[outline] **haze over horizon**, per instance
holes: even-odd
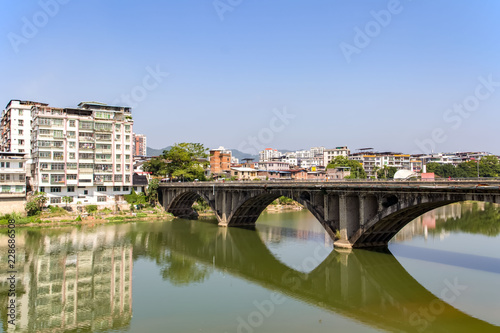
[[[386,0],[290,2],[286,1],[227,1],[163,2],[42,0],[4,3],[0,21],[2,74],[4,79],[0,84],[0,103],[6,104],[12,99],[42,101],[58,107],[75,107],[81,100],[133,106],[134,132],[146,134],[149,147],[164,147],[179,142],[199,142],[210,148],[224,146],[253,154],[266,147],[291,150],[320,146],[330,148],[346,145],[353,151],[363,147],[373,147],[376,151],[423,152],[483,151],[500,154],[495,136],[498,132],[500,96],[500,39],[499,2],[492,0],[477,2]]]

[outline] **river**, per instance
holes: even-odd
[[[0,315],[2,332],[331,332],[372,332],[376,331],[429,332],[500,332],[500,291],[498,284],[500,273],[500,208],[491,204],[461,203],[444,207],[423,215],[406,226],[390,243],[388,250],[371,251],[365,250],[337,251],[321,226],[307,210],[300,211],[262,214],[255,229],[220,228],[211,220],[181,220],[51,228],[16,228],[15,298],[7,296],[10,288],[7,261],[8,240],[5,228],[0,235],[1,263]],[[8,324],[10,299],[14,299],[16,306],[15,328]]]

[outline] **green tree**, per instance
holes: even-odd
[[[47,196],[45,192],[35,192],[33,199],[37,204],[39,206],[40,210],[44,207],[48,199],[47,200]]]
[[[498,177],[500,173],[500,166],[498,158],[495,156],[485,156],[480,159],[479,165],[480,177]]]
[[[392,166],[388,166],[384,165],[384,167],[379,169],[377,172],[377,178],[382,179],[390,179],[394,178],[394,174],[399,170],[397,168]]]
[[[69,196],[65,196],[62,198],[62,202],[66,203],[66,208],[68,205],[68,204],[73,202],[73,197]]]
[[[207,150],[201,143],[180,143],[173,146],[168,150],[165,150],[162,155],[147,162],[143,166],[144,170],[151,173],[156,176],[164,176],[191,181],[196,179],[201,180],[206,180],[203,169],[209,165]]]
[[[147,200],[149,201],[150,205],[155,206],[158,200],[158,196],[159,180],[154,178],[149,182],[149,183],[147,191],[148,191]]]
[[[349,176],[345,178],[352,179],[357,179],[355,178],[366,179],[367,175],[361,163],[357,161],[353,160],[349,160],[347,157],[341,156],[337,156],[328,164],[327,169],[331,168],[342,167],[350,167],[350,176]]]
[[[96,211],[97,211],[97,205],[87,205],[86,204],[85,209],[87,212],[87,213],[91,214]]]

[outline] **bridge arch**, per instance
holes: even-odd
[[[193,219],[197,218],[198,214],[192,207],[195,201],[200,198],[207,202],[210,208],[214,211],[217,216],[217,212],[215,208],[214,201],[209,198],[204,191],[191,190],[187,190],[185,191],[181,191],[178,193],[173,194],[169,193],[166,194],[162,193],[162,199],[166,201],[167,204],[163,204],[167,212],[171,213],[175,216],[180,218]]]
[[[234,208],[228,219],[227,226],[253,226],[266,207],[267,207],[275,200],[282,196],[292,199],[302,205],[313,214],[317,220],[321,223],[326,230],[332,232],[330,225],[327,224],[324,218],[323,206],[313,203],[318,200],[323,201],[323,195],[319,198],[315,198],[315,193],[311,194],[310,192],[283,191],[275,192],[270,192],[260,193],[240,201]]]
[[[417,197],[412,200],[404,200],[392,205],[381,210],[373,216],[349,238],[349,242],[355,247],[367,247],[386,246],[391,239],[402,229],[409,223],[420,216],[428,212],[440,207],[455,203],[467,201],[473,201],[497,203],[494,197],[486,196],[477,196],[473,200],[456,197],[448,197],[441,198],[434,198],[434,200],[423,202],[421,197]]]

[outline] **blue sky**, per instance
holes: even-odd
[[[5,0],[2,4],[0,24],[0,66],[2,78],[0,85],[0,103],[7,104],[10,99],[44,100],[54,106],[76,106],[79,102],[92,100],[112,104],[132,104],[135,132],[147,134],[149,147],[160,148],[178,142],[200,142],[209,147],[227,146],[253,153],[262,148],[296,149],[322,145],[328,148],[347,144],[352,150],[363,147],[406,152],[484,150],[499,154],[498,138],[500,95],[500,2],[494,0],[475,2],[462,0],[434,1],[317,0],[309,1],[220,0],[198,1],[57,0],[23,1]]]

